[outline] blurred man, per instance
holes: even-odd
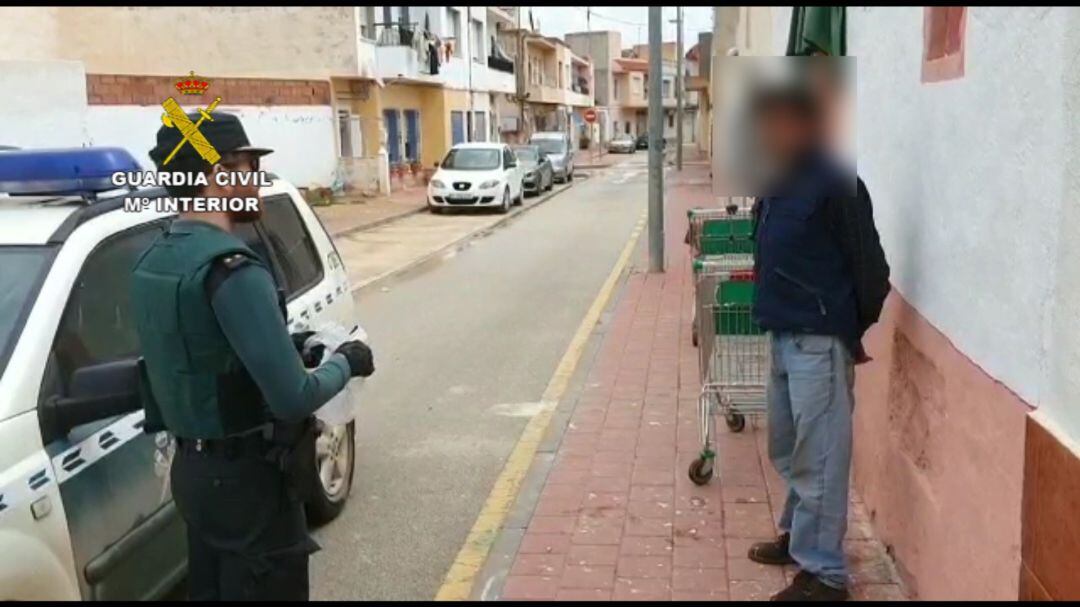
[[[846,600],[847,569],[842,546],[846,528],[851,454],[854,364],[866,359],[860,342],[864,333],[877,319],[889,288],[889,272],[873,221],[870,199],[865,186],[841,165],[829,150],[825,101],[818,88],[789,83],[764,87],[754,100],[752,116],[766,164],[766,194],[755,204],[755,287],[754,318],[770,335],[772,370],[768,383],[769,449],[771,461],[788,484],[788,495],[778,526],[782,533],[775,541],[752,545],[748,556],[756,562],[779,565],[797,563],[801,569],[791,585],[772,598],[784,601]]]
[[[303,505],[314,453],[313,412],[338,393],[352,376],[368,376],[374,372],[371,350],[359,341],[345,342],[327,361],[309,374],[304,368],[286,324],[284,309],[269,269],[231,230],[238,224],[257,220],[262,207],[234,211],[183,211],[139,259],[133,271],[131,296],[146,367],[146,431],[168,430],[178,441],[170,478],[174,501],[187,526],[189,594],[193,600],[307,600],[309,555],[319,548],[307,533]],[[162,126],[150,155],[160,170],[207,175],[207,185],[169,186],[171,197],[258,199],[258,182],[217,178],[259,171],[260,158],[271,150],[251,147],[237,116],[214,111],[213,120],[204,122],[199,130],[222,157],[211,166],[186,142],[165,169],[163,162],[182,140],[180,129]]]

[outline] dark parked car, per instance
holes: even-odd
[[[636,148],[639,150],[648,150],[648,133],[643,133],[638,136],[636,142]],[[666,139],[661,139],[662,144],[661,149],[666,149]]]
[[[511,147],[517,156],[524,175],[523,180],[523,191],[527,194],[538,194],[552,189],[554,181],[554,172],[551,160],[547,156],[537,145],[516,145]]]

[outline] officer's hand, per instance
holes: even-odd
[[[325,346],[321,344],[317,344],[311,347],[305,355],[304,350],[305,343],[314,333],[314,331],[306,331],[291,335],[294,346],[300,356],[305,368],[317,368],[322,361],[325,350]]]
[[[352,376],[368,377],[374,373],[373,354],[370,348],[364,342],[357,340],[342,343],[335,352],[343,354],[348,360]]]
[[[305,343],[310,337],[314,335],[315,331],[305,331],[303,332],[291,334],[293,344],[297,352],[302,354]]]

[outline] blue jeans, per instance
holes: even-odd
[[[840,339],[822,335],[770,333],[772,368],[768,384],[769,458],[788,486],[788,495],[778,526],[782,532],[790,532],[790,554],[803,570],[814,575],[826,584],[839,588],[846,586],[847,570],[843,549],[843,539],[846,531],[852,439],[852,422],[854,369],[852,356]]]

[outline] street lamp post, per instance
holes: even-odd
[[[662,7],[650,5],[648,22],[649,44],[649,69],[653,77],[653,83],[648,92],[648,161],[649,193],[648,216],[649,248],[650,272],[664,272],[664,202],[663,179],[663,151],[662,147],[664,123],[662,99],[663,88],[659,84],[662,80]]]

